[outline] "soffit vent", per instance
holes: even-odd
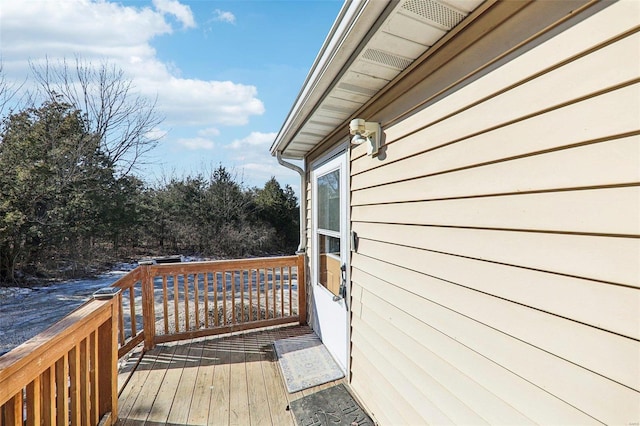
[[[366,59],[380,63],[399,70],[401,71],[411,64],[411,60],[405,58],[390,54],[386,52],[376,49],[368,48],[364,53],[362,57]]]
[[[465,18],[465,14],[450,8],[434,0],[409,0],[402,5],[402,8],[413,13],[443,26],[448,29],[451,29]]]

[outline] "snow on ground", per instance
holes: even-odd
[[[136,266],[135,264],[119,264],[110,272],[99,276],[93,279],[73,280],[57,283],[47,286],[29,288],[7,287],[0,287],[0,355],[9,351],[47,328],[65,316],[90,298],[93,292],[103,287],[107,287]]]

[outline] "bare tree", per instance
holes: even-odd
[[[52,64],[47,60],[42,64],[30,63],[32,72],[44,95],[52,101],[64,102],[72,105],[83,112],[87,133],[97,134],[101,141],[101,150],[110,160],[114,166],[123,176],[141,164],[142,157],[155,147],[159,139],[154,131],[163,120],[156,111],[156,100],[150,100],[135,92],[133,82],[127,78],[123,70],[108,62],[103,62],[96,66],[90,62],[75,57],[75,64],[71,65],[65,59]]]
[[[0,117],[4,117],[5,109],[8,106],[13,104],[19,108],[19,104],[29,95],[27,93],[20,98],[16,99],[24,83],[20,84],[8,81],[5,73],[3,64],[0,60]]]

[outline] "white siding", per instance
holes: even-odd
[[[640,56],[640,2],[622,1],[585,15],[561,31],[552,25],[532,39],[508,61],[488,72],[480,67],[465,71],[466,57],[494,59],[483,39],[422,81],[416,77],[416,87],[428,87],[433,94],[421,107],[398,118],[397,105],[380,105],[376,118],[383,122],[386,141],[381,158],[366,157],[363,146],[354,147],[351,154],[351,224],[359,239],[358,250],[352,254],[351,387],[380,424],[592,424],[629,424],[640,420]],[[514,27],[544,10],[543,3],[511,19]],[[445,75],[466,74],[468,79],[438,88]]]

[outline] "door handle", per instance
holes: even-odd
[[[335,295],[333,298],[334,301],[337,301],[341,299],[346,299],[346,264],[343,263],[340,268],[341,272],[341,283],[339,288],[338,295]]]

